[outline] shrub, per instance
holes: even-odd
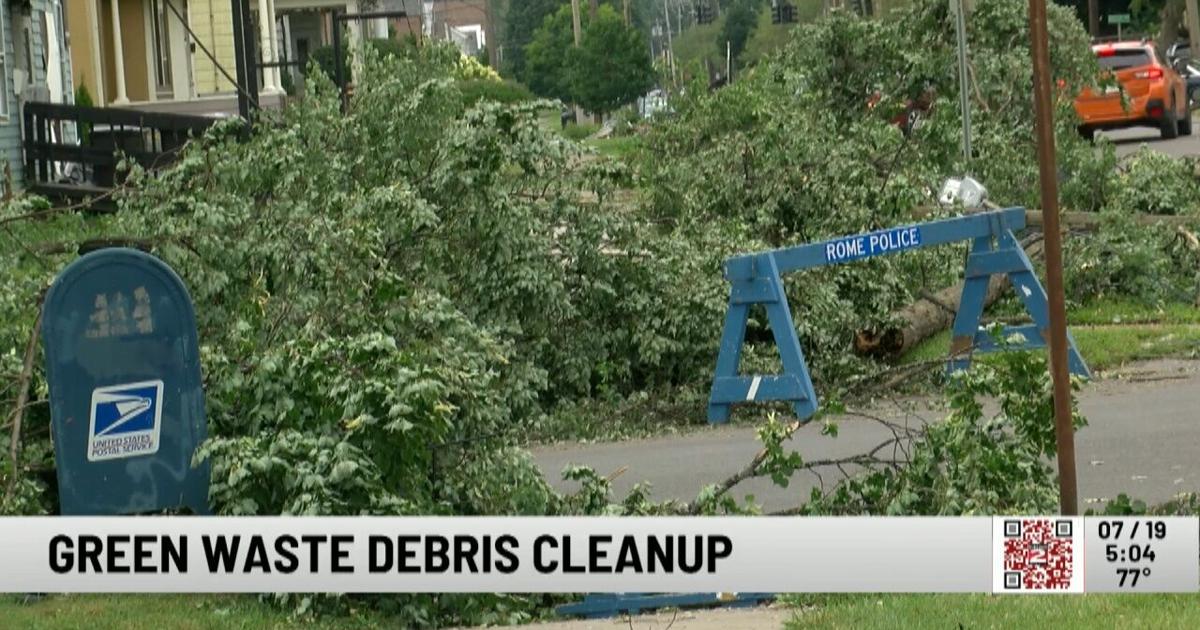
[[[463,96],[463,103],[469,106],[483,101],[504,104],[512,104],[530,101],[534,99],[533,94],[521,84],[511,80],[497,81],[488,79],[457,80],[456,85]]]
[[[577,124],[573,123],[569,123],[566,127],[561,130],[562,135],[574,141],[579,141],[587,138],[595,134],[600,129],[597,125],[590,123],[583,123]]]

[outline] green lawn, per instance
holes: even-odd
[[[1094,594],[1078,596],[1055,595],[1037,596],[941,595],[876,595],[792,596],[784,598],[798,609],[788,626],[790,630],[805,628],[852,628],[856,630],[907,628],[953,629],[958,628],[1050,628],[1059,629],[1126,628],[1200,628],[1200,595],[1106,595]]]
[[[1080,352],[1092,369],[1108,369],[1132,361],[1174,356],[1195,357],[1200,351],[1200,309],[1187,304],[1173,304],[1157,307],[1118,301],[1108,301],[1068,311],[1068,321]],[[904,357],[905,362],[927,361],[944,357],[949,350],[950,332],[945,331],[921,343]]]
[[[22,596],[0,595],[0,627],[33,630],[43,629],[132,630],[268,629],[302,626],[309,628],[335,630],[373,628],[398,628],[397,624],[377,615],[326,616],[313,620],[292,620],[284,609],[259,601],[256,596],[214,595],[53,595],[25,603]]]
[[[1200,628],[1200,595],[1119,595],[1045,596],[938,595],[846,595],[789,595],[782,601],[796,609],[789,630],[808,628],[886,629],[899,628],[1030,628],[1039,626],[1058,629],[1125,628]],[[287,613],[252,596],[216,595],[54,595],[24,604],[19,596],[0,596],[0,619],[4,628],[113,630],[202,629],[263,629],[301,627],[332,630],[400,627],[395,621],[380,615],[329,616],[299,620],[290,618]]]
[[[619,160],[625,160],[633,156],[642,146],[642,140],[638,135],[603,138],[591,138],[584,140],[585,144],[595,149],[601,154]]]

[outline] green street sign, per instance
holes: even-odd
[[[1114,25],[1129,24],[1131,19],[1130,14],[1108,14],[1107,19],[1108,23]]]

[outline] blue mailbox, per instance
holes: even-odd
[[[43,334],[61,512],[65,515],[133,514],[186,506],[198,514],[208,514],[209,471],[207,465],[192,468],[193,453],[207,435],[195,317],[191,301],[179,277],[159,259],[133,249],[113,248],[92,252],[71,263],[56,279],[46,297],[43,315]]]

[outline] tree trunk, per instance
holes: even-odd
[[[920,342],[951,326],[960,302],[963,283],[959,283],[921,298],[896,313],[897,325],[880,331],[860,330],[855,333],[854,349],[857,354],[880,357],[900,356]],[[1009,283],[1006,276],[1001,275],[990,278],[984,308],[997,300]],[[1025,245],[1025,251],[1032,260],[1043,255],[1041,239],[1036,242]]]
[[[1164,51],[1178,39],[1180,28],[1185,6],[1185,0],[1168,0],[1161,11],[1161,23],[1158,44],[1160,50]]]

